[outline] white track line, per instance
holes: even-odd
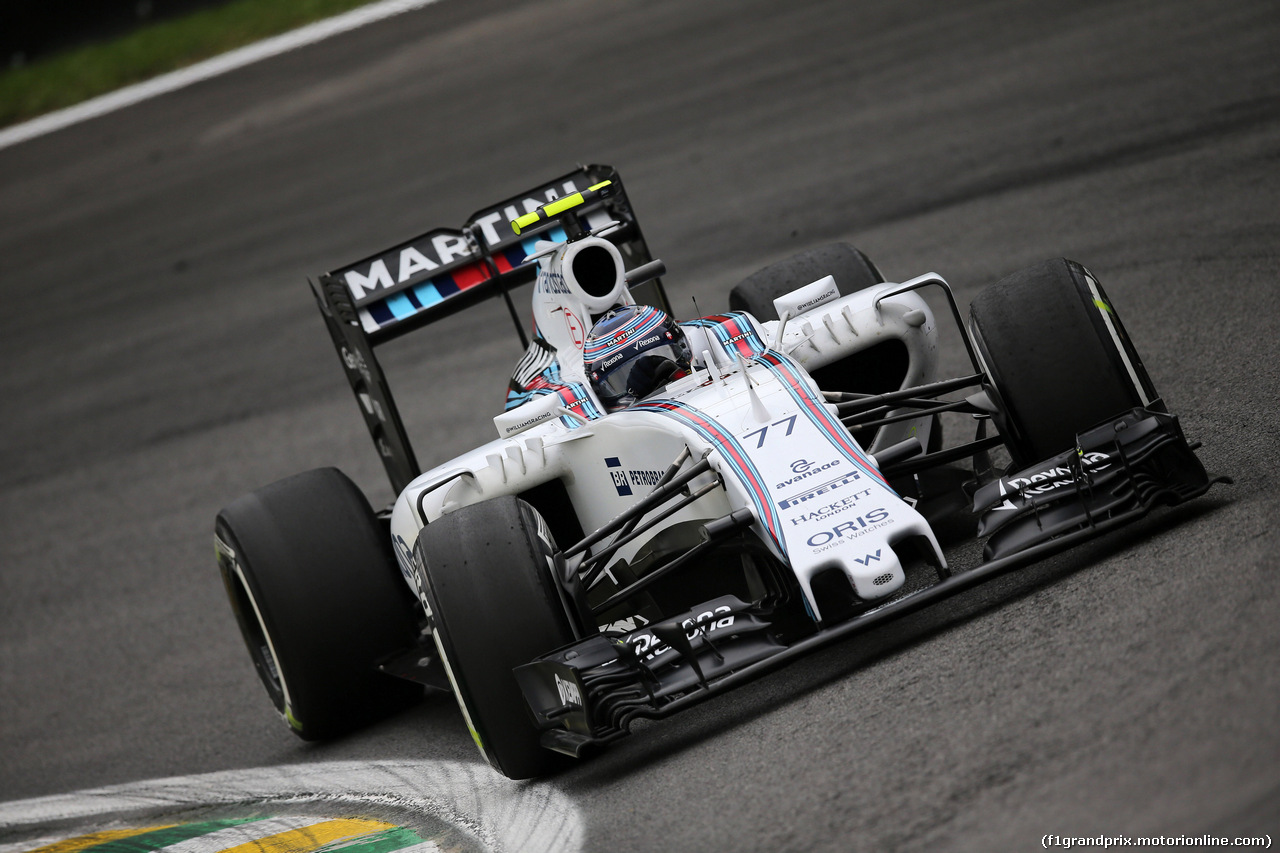
[[[439,0],[383,0],[232,51],[177,71],[139,83],[70,107],[0,130],[0,149],[4,148],[184,87],[368,24],[433,4]]]
[[[330,803],[337,809],[355,803],[394,807],[431,816],[463,830],[490,850],[526,853],[573,853],[583,848],[585,827],[578,808],[567,796],[550,785],[509,782],[486,765],[436,761],[383,760],[303,764],[223,772],[123,784],[61,795],[0,803],[0,834],[8,836],[24,829],[36,836],[43,834],[41,827],[73,820],[102,819],[144,809],[153,819],[157,810],[226,804],[281,806],[300,803]],[[10,841],[5,848],[17,849]]]

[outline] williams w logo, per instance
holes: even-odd
[[[865,567],[867,567],[872,563],[880,561],[881,557],[881,549],[879,549],[873,554],[869,554],[861,558],[853,558],[855,562],[859,563]]]

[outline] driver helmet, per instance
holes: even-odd
[[[592,387],[600,401],[611,411],[627,406],[657,390],[673,379],[686,375],[690,371],[691,351],[682,328],[662,311],[645,305],[630,305],[613,308],[600,317],[587,335],[584,346],[584,358]]]

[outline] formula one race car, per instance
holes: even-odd
[[[589,166],[476,214],[460,229],[438,229],[318,279],[313,291],[398,499],[379,513],[351,481],[333,468],[308,471],[241,497],[219,512],[215,540],[218,563],[252,659],[278,711],[303,739],[328,738],[391,712],[421,695],[424,684],[452,691],[478,748],[495,768],[514,779],[543,775],[624,735],[637,718],[661,718],[780,666],[792,658],[1134,520],[1154,507],[1199,497],[1213,484],[1157,394],[1107,295],[1088,269],[1060,258],[1017,273],[980,293],[964,323],[947,283],[934,272],[889,284],[863,253],[843,243],[812,249],[761,270],[732,289],[729,312],[676,323],[619,176],[610,167]],[[526,351],[516,366],[494,441],[422,472],[374,352],[376,346],[495,295],[505,298]],[[938,326],[922,291],[937,293],[963,341],[972,367],[965,376],[938,378]],[[959,519],[986,542],[979,566],[951,573],[936,530]],[[526,338],[509,290],[532,280],[533,339]],[[973,437],[947,444],[939,434],[943,415],[973,425]]]

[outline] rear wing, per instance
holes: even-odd
[[[504,298],[523,347],[527,347],[527,311],[518,311],[510,295],[511,289],[535,281],[538,263],[525,261],[538,240],[565,241],[568,232],[590,231],[615,221],[620,225],[603,236],[618,246],[628,270],[652,260],[618,173],[610,166],[588,165],[473,214],[460,228],[438,228],[319,277],[311,287],[395,493],[399,494],[421,471],[384,374],[374,354],[375,347],[491,298]],[[511,223],[559,199],[565,199],[607,181],[612,183],[610,193],[516,232]],[[631,289],[636,301],[669,310],[660,279],[653,279]]]

